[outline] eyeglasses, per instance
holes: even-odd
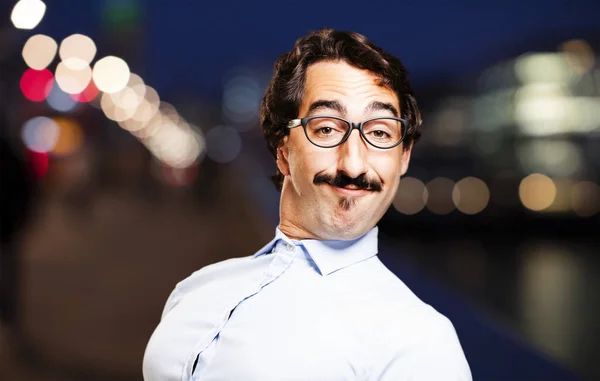
[[[382,117],[374,118],[358,123],[354,123],[339,117],[331,116],[311,116],[300,119],[294,119],[288,122],[287,126],[289,129],[302,126],[308,140],[313,144],[319,147],[326,148],[333,148],[345,142],[351,134],[354,129],[358,129],[363,139],[372,146],[382,149],[390,149],[400,144],[404,138],[408,124],[406,120],[394,117]]]

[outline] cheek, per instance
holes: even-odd
[[[384,181],[386,185],[392,186],[398,182],[400,177],[402,165],[402,159],[400,153],[395,155],[388,155],[376,158],[373,166],[376,170],[380,178]]]
[[[332,172],[329,170],[333,162],[335,164],[335,157],[334,152],[326,152],[320,151],[318,147],[298,147],[293,150],[290,150],[290,168],[292,177],[297,179],[306,178],[311,182],[316,174],[326,172]]]

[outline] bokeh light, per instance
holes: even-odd
[[[404,214],[411,215],[418,213],[424,208],[428,198],[428,193],[424,183],[419,179],[412,177],[403,177],[400,181],[399,187],[393,203],[393,205],[397,211]]]
[[[207,132],[206,137],[207,154],[209,158],[218,163],[227,163],[232,161],[237,157],[241,150],[242,142],[238,132],[234,128],[227,126],[217,126]]]
[[[452,198],[457,209],[463,213],[471,215],[479,213],[487,207],[490,197],[490,193],[487,185],[483,180],[473,177],[466,177],[456,183],[452,192]]]
[[[44,2],[40,0],[20,0],[14,7],[11,14],[11,20],[16,28],[21,29],[34,29],[42,20],[46,10],[46,6]]]
[[[175,107],[171,104],[167,102],[161,101],[159,106],[159,110],[163,117],[166,118],[172,122],[176,124],[180,122],[181,118]]]
[[[518,79],[524,84],[531,83],[567,83],[573,74],[563,54],[551,53],[528,53],[516,59],[515,66],[515,73]]]
[[[528,209],[535,211],[541,211],[549,207],[555,199],[557,191],[554,182],[548,177],[539,173],[535,173],[528,176],[522,180],[519,186],[519,196],[522,203]]]
[[[515,96],[515,106],[514,115],[520,131],[523,135],[537,136],[541,136],[562,133],[571,125],[570,119],[576,110],[574,109],[570,100],[570,95],[566,87],[557,83],[536,83],[525,86],[518,90]]]
[[[59,55],[62,61],[67,61],[71,58],[76,58],[83,61],[89,65],[92,61],[96,54],[97,49],[95,43],[90,37],[80,34],[73,34],[64,39],[60,44]]]
[[[63,117],[59,117],[54,119],[55,124],[58,126],[59,132],[58,138],[54,146],[51,150],[50,153],[61,156],[72,154],[81,147],[83,140],[83,133],[81,128],[75,120]]]
[[[572,187],[570,197],[571,207],[576,214],[582,217],[588,217],[597,214],[600,210],[600,186],[590,181],[580,181]]]
[[[33,173],[36,178],[43,178],[46,174],[48,170],[49,166],[49,155],[45,152],[40,152],[29,150],[27,150],[27,156],[32,169]]]
[[[112,98],[110,93],[103,93],[101,97],[101,108],[107,118],[117,122],[121,122],[126,120],[130,118],[134,115],[136,109],[127,109],[120,107],[113,102]]]
[[[146,138],[142,140],[143,142],[158,159],[169,166],[175,168],[186,168],[193,164],[199,157],[205,148],[201,141],[189,128],[186,124],[178,125],[174,124],[169,118],[161,117],[154,124],[157,128]]]
[[[162,180],[166,181],[169,184],[175,186],[183,186],[188,185],[194,182],[198,176],[198,166],[196,162],[188,167],[184,168],[176,168],[168,166],[163,164],[160,169],[161,170]]]
[[[135,122],[140,122],[142,126],[150,121],[155,116],[159,109],[160,105],[160,99],[157,92],[150,86],[146,86],[144,93],[144,99],[142,99],[135,112],[132,118]]]
[[[23,126],[21,134],[24,143],[27,148],[32,151],[46,153],[52,150],[55,146],[59,138],[60,130],[59,126],[55,122],[55,121],[47,117],[39,116],[28,120]]]
[[[25,62],[30,68],[37,70],[45,69],[55,58],[58,47],[56,41],[50,37],[42,34],[38,34],[30,37],[24,45],[22,51],[22,55]]]
[[[130,76],[130,71],[128,65],[123,59],[113,56],[108,56],[99,60],[94,64],[93,71],[93,78],[98,89],[101,91],[108,93],[115,93],[123,89],[128,83]]]
[[[472,105],[472,101],[466,97],[461,97],[453,96],[443,101],[435,111],[431,117],[430,127],[432,132],[432,139],[438,146],[457,146],[466,142],[464,135],[467,131],[468,126],[472,124],[470,118]]]
[[[444,215],[453,211],[455,207],[452,197],[453,190],[455,185],[453,181],[447,178],[442,177],[438,177],[427,183],[427,193],[428,191],[427,207],[431,212],[440,215]]]
[[[40,102],[46,99],[52,88],[54,82],[54,78],[51,72],[47,69],[39,70],[27,69],[21,78],[20,85],[21,90],[25,97],[34,102]]]
[[[78,102],[75,100],[68,94],[61,90],[59,86],[55,83],[46,100],[47,103],[55,110],[62,112],[68,112],[72,110],[77,106]]]
[[[117,92],[110,94],[112,100],[115,105],[123,109],[130,110],[132,116],[141,103],[144,99],[146,91],[146,87],[143,80],[137,74],[131,73],[127,84],[124,88]]]
[[[551,205],[544,209],[544,212],[563,213],[568,212],[572,210],[571,205],[571,190],[573,186],[573,181],[568,178],[553,178],[552,180],[556,189],[556,194],[553,201]]]
[[[593,50],[587,42],[583,40],[569,40],[562,44],[561,48],[565,55],[566,60],[572,70],[573,70],[579,74],[583,74],[593,68],[595,60]]]
[[[132,119],[127,120],[119,123],[123,128],[131,132],[135,136],[144,141],[155,135],[158,130],[164,126],[163,119],[162,115],[158,111],[149,121],[145,122],[139,122]],[[171,126],[172,122],[167,125]]]
[[[90,102],[95,99],[98,95],[99,91],[95,84],[93,80],[90,80],[89,84],[88,85],[82,92],[74,94],[70,94],[71,98],[78,102],[85,103]]]
[[[129,131],[130,132],[135,132],[140,130],[146,127],[147,123],[141,122],[139,122],[131,118],[118,122],[119,126],[125,130]]]
[[[249,70],[242,68],[237,68],[225,84],[223,96],[223,115],[239,129],[244,130],[252,126],[251,122],[258,117],[258,112],[262,95],[258,81]]]
[[[527,173],[534,173],[539,172],[560,177],[572,176],[583,169],[585,162],[584,154],[582,148],[577,144],[570,140],[562,139],[541,139],[539,140],[531,140],[525,141],[517,145],[516,150],[516,156],[521,167]]]
[[[88,64],[84,61],[77,58],[70,58],[65,61],[61,61],[57,66],[55,74],[56,81],[62,90],[69,94],[78,94],[85,90],[89,84],[92,77],[92,71]]]

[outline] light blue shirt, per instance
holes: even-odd
[[[375,227],[362,237],[351,241],[290,240],[278,228],[273,240],[252,256],[230,259],[203,268],[178,284],[168,299],[160,323],[151,337],[145,352],[143,371],[145,381],[214,381],[218,380],[255,381],[317,380],[322,381],[362,380],[401,381],[470,381],[471,373],[454,329],[449,320],[414,295],[377,257],[377,231]],[[192,369],[197,358],[197,364],[192,376]]]

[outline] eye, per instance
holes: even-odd
[[[316,117],[308,122],[306,130],[308,134],[309,139],[317,140],[321,142],[326,142],[330,143],[331,141],[342,137],[347,129],[346,123],[340,120],[328,117]]]
[[[326,126],[324,127],[320,127],[317,132],[323,135],[328,135],[332,133],[334,128]]]
[[[390,138],[391,136],[386,132],[382,130],[374,130],[376,131],[372,131],[372,135],[376,138]]]

